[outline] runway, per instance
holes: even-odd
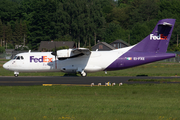
[[[108,82],[113,83],[120,84],[118,83],[129,84],[138,84],[155,83],[160,83],[158,82],[137,82],[127,81],[130,79],[167,79],[180,78],[180,77],[70,77],[60,76],[38,77],[25,77],[21,76],[17,77],[12,76],[14,77],[0,77],[0,86],[23,86],[40,85],[46,84],[63,85],[83,85],[89,85],[89,87],[91,83],[94,83],[96,86],[99,82],[100,83],[103,85]],[[175,83],[173,82],[166,82],[169,83]]]

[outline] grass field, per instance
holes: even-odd
[[[4,86],[0,86],[0,119],[3,120],[180,120],[180,84],[137,84],[129,85],[125,84],[121,86],[105,87],[106,86],[97,87],[68,86]],[[108,72],[107,75],[102,72],[88,74],[88,76],[155,76],[171,76],[180,75],[180,64],[176,63],[167,63],[158,62],[149,64],[123,70]],[[63,76],[65,73],[56,72],[54,73],[20,73],[20,76]],[[13,72],[8,71],[2,68],[2,66],[6,61],[0,59],[0,76],[13,76]],[[165,79],[160,81],[179,82],[179,79]],[[138,79],[133,79],[130,81],[143,81]],[[158,81],[160,80],[142,80],[145,81]]]
[[[127,81],[140,82],[158,82],[162,83],[165,82],[163,83],[170,82],[179,82],[180,84],[180,78],[173,78],[169,79],[130,79]]]
[[[180,84],[147,84],[139,85],[141,84],[127,85],[126,84],[121,86],[105,87],[104,86],[98,87],[91,87],[69,86],[53,86],[49,87],[39,86],[0,86],[0,95],[0,119],[5,120],[179,120],[180,118]]]

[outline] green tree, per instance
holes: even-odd
[[[50,23],[54,20],[54,15],[56,8],[54,6],[56,5],[54,0],[40,1],[32,0],[32,4],[31,2],[32,7],[31,9],[33,10],[31,14],[30,12],[31,18],[28,25],[29,33],[30,31],[28,39],[30,44],[32,45],[32,49],[37,49],[37,48],[42,40],[48,41],[55,38],[54,31],[53,24]]]
[[[5,46],[6,40],[6,30],[7,28],[5,24],[3,24],[2,29],[3,33],[2,31],[2,46]]]
[[[15,25],[14,31],[13,34],[13,39],[12,43],[14,46],[17,45],[21,45],[22,43],[22,25],[21,21],[20,24],[18,20],[16,20]]]
[[[5,0],[1,0],[0,3],[1,12],[0,13],[0,17],[3,23],[6,24],[8,23],[6,22],[11,22],[16,20],[19,16],[18,15],[18,5],[19,7],[18,3],[14,2],[15,1]]]
[[[180,51],[180,44],[176,45],[178,44],[173,44],[171,48],[170,47],[169,51],[174,51],[172,52],[176,51]]]
[[[8,44],[12,43],[12,37],[13,39],[12,32],[12,31],[10,23],[8,21],[6,28],[6,34],[5,32],[6,36],[6,48],[8,43],[10,43]]]
[[[143,39],[149,34],[149,31],[147,25],[138,23],[136,23],[133,27],[130,34],[131,36],[130,40],[130,44],[132,44],[132,45],[137,43],[141,41]]]
[[[104,41],[108,43],[110,43],[118,39],[121,39],[127,42],[128,42],[129,38],[129,34],[130,34],[128,30],[124,30],[120,25],[114,23],[110,23],[106,29],[104,37]]]
[[[3,53],[5,50],[5,48],[0,46],[0,53]]]
[[[3,33],[3,25],[1,19],[0,20],[0,39],[1,45],[2,47],[2,43]]]
[[[129,17],[130,8],[129,7],[125,7],[121,8],[115,7],[115,9],[114,7],[111,13],[111,14],[108,15],[107,18],[108,21],[113,23],[118,24],[125,29],[127,29],[129,24],[130,16]]]
[[[177,43],[177,34],[178,36],[180,35],[179,30],[180,32],[180,11],[179,4],[180,6],[180,1],[174,0],[169,1],[165,0],[161,0],[161,2],[159,4],[160,9],[158,13],[158,19],[172,18],[176,19],[176,21],[173,32],[171,38],[170,43],[168,47],[168,50],[174,50],[174,48]]]
[[[149,21],[153,19],[157,18],[159,9],[158,2],[155,0],[135,0],[131,2],[130,10],[129,14],[130,18],[129,23],[129,28],[133,27],[133,25],[137,23],[137,22],[142,23],[146,21]]]

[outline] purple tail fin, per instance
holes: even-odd
[[[166,53],[167,49],[171,36],[174,26],[175,22],[175,19],[164,19],[159,21],[154,29],[150,35],[149,35],[140,42],[133,47],[130,51],[149,52],[162,53]]]

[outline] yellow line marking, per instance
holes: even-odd
[[[40,83],[45,82],[47,81],[0,81],[0,83]]]
[[[52,84],[41,84],[44,86],[52,86]]]
[[[56,86],[54,85],[58,86],[56,85],[65,86],[91,86],[91,85],[79,84],[42,84],[42,86]],[[92,85],[94,86],[99,86],[97,85]],[[100,86],[104,86],[106,85],[102,85]]]

